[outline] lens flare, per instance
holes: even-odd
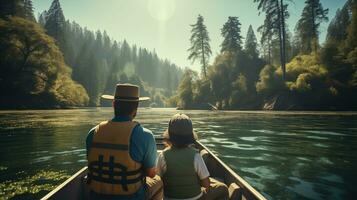
[[[175,1],[173,0],[148,0],[148,10],[151,16],[155,19],[159,21],[166,21],[168,20],[174,15],[175,11]]]

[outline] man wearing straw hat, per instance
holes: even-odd
[[[88,184],[90,191],[90,199],[123,199],[127,200],[146,199],[162,199],[162,183],[160,179],[156,174],[156,145],[154,137],[151,131],[142,127],[138,122],[133,121],[136,115],[139,101],[149,100],[149,97],[139,97],[139,86],[128,84],[116,84],[115,96],[109,95],[103,95],[102,99],[112,100],[114,111],[114,118],[110,120],[102,122],[90,130],[86,140],[87,148],[88,170]]]

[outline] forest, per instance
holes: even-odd
[[[206,109],[210,108],[209,104],[214,105],[219,109],[255,109],[278,110],[357,110],[357,2],[353,0],[348,0],[342,8],[337,10],[335,17],[329,23],[326,38],[322,45],[319,44],[320,24],[328,22],[328,10],[324,8],[321,0],[306,0],[301,16],[294,28],[294,33],[290,32],[286,21],[289,17],[288,6],[295,2],[284,0],[254,0],[260,15],[265,15],[264,23],[256,29],[262,36],[259,42],[251,25],[242,43],[243,37],[241,31],[241,23],[238,17],[233,16],[229,17],[221,29],[222,41],[220,54],[215,57],[212,65],[207,62],[212,53],[210,46],[210,37],[204,22],[204,17],[199,15],[196,22],[192,25],[191,47],[189,49],[189,59],[200,64],[202,69],[201,74],[186,68],[176,94],[169,99],[169,103],[183,109]]]
[[[357,0],[347,0],[344,6],[336,11],[334,19],[328,19],[329,10],[324,8],[323,1],[317,0],[305,0],[305,6],[298,21],[291,32],[287,20],[290,14],[288,8],[295,0],[254,0],[258,14],[266,17],[261,27],[250,27],[245,35],[241,31],[242,23],[238,16],[230,16],[220,29],[222,38],[220,53],[214,57],[211,64],[212,50],[204,16],[199,15],[196,22],[191,25],[191,38],[182,38],[189,40],[191,44],[188,48],[187,59],[201,66],[201,73],[194,71],[187,67],[183,69],[166,59],[161,59],[155,52],[129,43],[124,39],[119,41],[111,38],[106,31],[93,31],[65,18],[59,0],[53,0],[49,9],[43,12],[36,18],[33,13],[32,0],[3,0],[0,6],[0,86],[2,93],[0,100],[0,108],[57,108],[91,106],[110,106],[110,104],[99,100],[102,93],[113,93],[115,83],[132,83],[140,86],[142,95],[151,96],[151,101],[143,105],[154,107],[177,107],[181,109],[209,109],[211,104],[219,109],[280,110],[357,110]],[[320,38],[321,23],[329,23],[326,38]],[[255,32],[260,32],[261,37],[258,42]]]
[[[152,101],[143,106],[161,107],[165,106],[166,98],[172,95],[179,82],[183,72],[180,68],[166,59],[159,58],[155,51],[129,44],[125,39],[118,41],[110,38],[105,31],[92,31],[82,27],[77,22],[66,20],[59,0],[53,0],[50,8],[39,15],[37,20],[33,13],[33,5],[31,0],[3,0],[0,6],[0,67],[2,72],[0,76],[0,87],[2,91],[0,102],[0,108],[59,108],[85,106],[110,106],[110,102],[101,102],[99,97],[104,93],[112,94],[116,83],[131,83],[141,86],[141,95],[150,96]]]

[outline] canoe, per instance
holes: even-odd
[[[215,155],[205,146],[197,140],[195,146],[200,152],[206,164],[211,176],[219,180],[224,182],[229,188],[229,194],[230,200],[266,200],[266,198],[223,162]],[[87,172],[87,167],[84,167],[41,199],[44,200],[61,200],[65,199],[68,200],[87,199],[89,192],[87,187],[85,183]],[[156,138],[158,152],[162,151],[164,148],[163,138]]]

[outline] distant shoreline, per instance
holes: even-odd
[[[287,112],[357,112],[357,110],[349,109],[351,110],[341,109],[284,109],[271,109],[273,110],[265,109],[228,109],[212,110],[208,109],[190,108],[186,109],[171,107],[138,107],[141,109],[174,109],[178,111],[186,111],[190,110],[201,111],[224,112],[230,111],[255,112],[260,112],[258,111],[267,112],[272,111],[272,112],[276,111]],[[88,106],[84,107],[58,107],[38,108],[34,107],[28,108],[0,108],[0,111],[22,111],[39,110],[37,111],[44,110],[69,110],[84,109],[105,108],[112,108],[109,106]]]

